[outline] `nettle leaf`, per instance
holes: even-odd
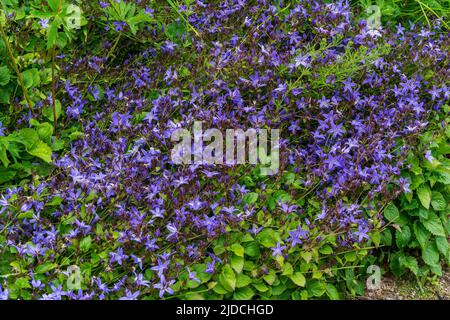
[[[431,200],[431,204],[434,210],[439,211],[445,210],[447,206],[445,199],[441,193],[433,190]]]
[[[422,205],[427,209],[431,208],[430,207],[431,199],[431,191],[428,185],[421,185],[417,190],[417,194]]]
[[[398,208],[392,203],[390,203],[384,210],[384,215],[388,221],[393,222],[394,222],[399,219],[400,216]]]
[[[413,227],[416,238],[422,248],[424,248],[430,236],[430,232],[423,226],[423,224],[418,221],[416,221]]]
[[[400,229],[402,230],[396,230],[396,243],[399,248],[402,248],[408,245],[409,242],[411,237],[411,231],[409,227],[408,226],[404,226]]]
[[[436,266],[439,262],[439,253],[436,244],[432,242],[429,242],[422,251],[422,258],[425,263],[430,266]]]
[[[236,284],[236,276],[233,270],[230,266],[231,265],[225,265],[220,275],[219,276],[219,281],[225,290],[232,292],[235,290]]]
[[[443,237],[440,236],[436,237],[436,245],[439,251],[443,256],[447,256],[449,248],[449,243],[447,237]]]
[[[444,228],[440,219],[434,212],[429,212],[429,214],[428,219],[421,219],[421,221],[426,229],[434,235],[437,236],[446,236]]]
[[[417,275],[419,271],[419,268],[418,263],[416,258],[411,256],[406,256],[403,255],[399,256],[399,261],[400,265],[404,267],[409,269],[413,274]]]
[[[0,66],[0,86],[3,86],[9,83],[10,79],[10,74],[9,70],[7,66]]]

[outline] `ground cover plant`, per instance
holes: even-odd
[[[1,4],[0,81],[0,298],[9,299],[341,299],[364,295],[370,270],[398,275],[412,274],[420,285],[439,277],[449,263],[450,137],[450,80],[449,33],[442,20],[432,16],[410,23],[404,15],[375,29],[364,18],[364,10],[345,1],[300,1],[236,0],[214,1],[132,1],[2,0]],[[202,121],[205,128],[230,129],[280,129],[280,166],[276,175],[262,175],[261,166],[231,163],[222,165],[178,165],[171,158],[174,130],[191,127],[195,121]]]

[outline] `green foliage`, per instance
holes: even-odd
[[[390,261],[391,270],[397,275],[403,275],[408,269],[423,282],[431,275],[442,275],[440,260],[450,264],[450,254],[448,240],[449,233],[450,173],[449,145],[450,141],[449,119],[436,116],[435,126],[421,136],[417,150],[429,151],[427,157],[418,153],[411,153],[409,157],[410,169],[402,174],[411,181],[410,193],[402,194],[396,202],[402,222],[395,225],[396,250],[391,250]],[[448,106],[443,106],[445,113],[450,110]]]
[[[372,5],[376,5],[380,8],[381,18],[383,22],[394,21],[402,22],[404,23],[409,21],[414,22],[422,21],[424,23],[431,25],[431,19],[440,19],[441,23],[447,28],[449,28],[450,16],[450,1],[446,0],[408,0],[404,1],[390,0],[353,0],[352,3],[360,7],[364,11],[363,15],[367,16],[366,10]]]

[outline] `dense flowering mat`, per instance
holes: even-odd
[[[343,297],[343,292],[354,294],[362,290],[361,266],[374,265],[376,248],[383,242],[385,224],[399,211],[388,204],[402,193],[410,193],[411,179],[401,174],[420,136],[443,111],[450,98],[449,36],[437,25],[430,29],[422,25],[391,25],[375,30],[356,17],[346,2],[287,1],[280,6],[264,0],[252,1],[189,1],[190,7],[169,25],[162,27],[155,20],[168,9],[147,1],[137,1],[135,9],[149,17],[144,27],[121,21],[110,21],[110,11],[120,6],[121,1],[101,2],[91,1],[92,15],[86,14],[87,23],[99,34],[85,46],[73,46],[70,53],[63,50],[57,57],[61,75],[57,89],[63,112],[59,125],[73,140],[68,148],[53,153],[54,168],[48,176],[33,175],[32,181],[6,189],[0,196],[0,243],[1,297],[14,299],[231,298],[238,299]],[[258,165],[177,165],[171,160],[172,134],[178,128],[192,128],[194,121],[203,121],[203,128],[229,129],[280,128],[280,168],[275,176],[262,176]],[[43,110],[52,103],[50,98],[40,101],[35,108]],[[101,28],[94,21],[103,21]]]

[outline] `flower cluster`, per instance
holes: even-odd
[[[75,120],[83,126],[83,135],[71,143],[69,151],[55,157],[54,175],[4,192],[0,197],[0,249],[5,260],[27,276],[33,297],[47,299],[86,299],[160,297],[173,294],[180,275],[186,275],[188,282],[199,282],[198,273],[213,275],[225,261],[211,246],[232,230],[257,236],[270,220],[294,216],[282,238],[268,252],[269,256],[288,256],[291,250],[319,240],[328,233],[337,233],[336,247],[346,247],[366,241],[383,203],[408,189],[409,181],[399,175],[413,140],[427,125],[430,113],[438,110],[450,98],[449,37],[445,34],[414,25],[372,30],[362,21],[355,21],[347,2],[328,3],[309,1],[277,6],[266,0],[251,1],[229,0],[211,4],[197,0],[190,10],[189,25],[197,31],[179,39],[166,39],[157,25],[145,31],[154,41],[129,52],[119,53],[111,65],[106,57],[93,56],[82,48],[74,61],[68,55],[63,59],[68,80],[62,83],[68,123]],[[281,128],[281,167],[279,175],[266,180],[260,178],[252,166],[182,166],[171,163],[171,132],[180,127],[190,128],[194,121],[202,121],[212,128]],[[81,289],[75,291],[67,287],[61,270],[73,263],[82,269]],[[296,182],[280,186],[288,197],[276,197],[272,206],[267,185],[286,178],[287,172]],[[255,192],[260,193],[261,202],[249,201]],[[116,32],[124,31],[123,24],[115,23]],[[125,52],[130,40],[124,39],[121,45]],[[0,287],[0,298],[8,294],[8,290]],[[110,43],[98,43],[99,47],[111,48]],[[84,80],[96,78],[94,84]]]

